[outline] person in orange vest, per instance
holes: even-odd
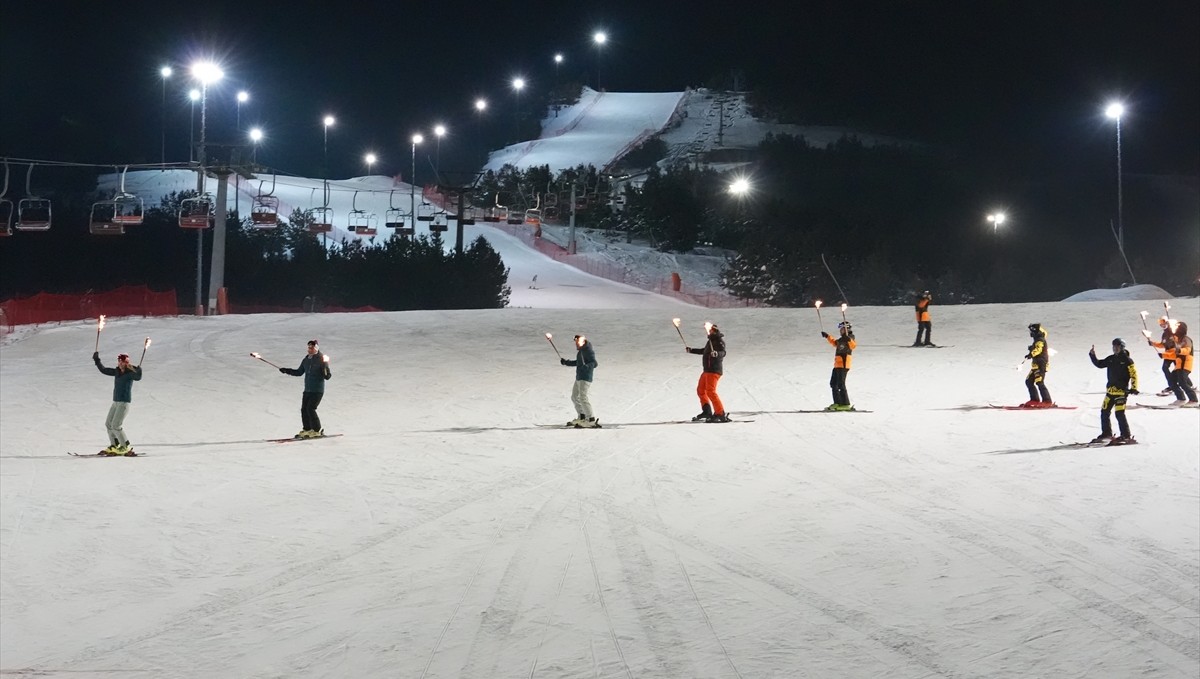
[[[1170,405],[1185,407],[1200,407],[1196,392],[1191,380],[1190,374],[1193,368],[1194,354],[1194,347],[1193,340],[1187,335],[1188,327],[1183,321],[1176,323],[1174,334],[1174,341],[1176,349],[1175,368],[1173,374],[1174,393],[1177,400]]]
[[[1166,388],[1156,394],[1160,396],[1167,396],[1174,393],[1174,379],[1173,374],[1175,367],[1176,350],[1174,336],[1168,317],[1164,316],[1159,319],[1159,325],[1163,330],[1160,342],[1154,342],[1150,337],[1149,331],[1144,331],[1148,344],[1153,347],[1160,350],[1158,354],[1163,359],[1162,370],[1167,382]]]
[[[916,339],[912,346],[933,346],[930,337],[932,327],[930,318],[929,307],[931,300],[931,293],[926,289],[917,300],[914,307],[918,327]],[[924,338],[922,341],[922,334],[924,334]]]
[[[851,364],[851,355],[856,343],[851,324],[846,321],[838,323],[840,336],[835,339],[826,332],[821,332],[822,337],[835,347],[834,367],[831,374],[830,385],[834,402],[824,410],[831,411],[849,411],[854,409],[850,402],[846,385],[846,380]]]

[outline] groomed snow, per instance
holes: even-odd
[[[933,338],[948,349],[905,349],[916,331],[909,308],[849,308],[859,341],[848,390],[863,414],[788,413],[826,406],[831,355],[813,310],[571,309],[110,319],[100,342],[105,362],[153,337],[127,426],[141,459],[75,459],[65,453],[99,449],[112,386],[92,365],[93,323],[44,326],[0,347],[0,669],[16,676],[290,677],[1195,677],[1200,669],[1200,419],[1196,410],[1132,410],[1137,446],[1078,450],[1054,447],[1095,436],[1105,377],[1085,355],[1118,335],[1129,340],[1147,394],[1162,387],[1158,358],[1139,339],[1139,312],[1157,304],[1137,301],[941,307],[935,301]],[[313,336],[331,357],[333,376],[319,414],[339,439],[278,445],[262,441],[297,431],[301,382],[249,357],[249,352],[294,367]],[[670,318],[679,315],[686,339],[700,345],[704,319],[719,323],[730,346],[720,393],[738,424],[657,424],[694,415],[699,357],[684,354]],[[560,430],[535,426],[569,420],[572,371],[559,365],[545,332],[565,351],[578,331],[592,338],[600,360],[591,399],[607,430]],[[1057,400],[1078,410],[1014,412],[963,407],[1022,402],[1027,324],[1045,323],[1055,350],[1048,383]],[[1173,299],[1173,313],[1197,328],[1200,302]]]

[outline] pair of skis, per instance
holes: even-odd
[[[69,451],[68,455],[76,457],[87,458],[131,457],[144,457],[145,453],[138,453],[119,455],[102,451],[95,453],[78,453]],[[343,436],[343,434],[327,434],[315,437],[310,437],[302,438],[294,437],[274,439],[267,439],[263,442],[280,443],[290,443],[304,441],[318,440],[328,438],[333,438]]]

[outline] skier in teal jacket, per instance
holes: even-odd
[[[324,435],[320,420],[317,414],[317,409],[323,397],[325,381],[332,379],[327,356],[320,353],[318,341],[314,339],[307,342],[307,353],[297,369],[279,368],[280,373],[304,377],[304,388],[301,411],[302,419],[302,429],[294,438],[317,438]]]
[[[600,426],[590,403],[589,394],[594,374],[594,369],[598,365],[593,347],[584,335],[575,335],[574,340],[577,350],[576,358],[572,360],[560,358],[560,362],[563,366],[576,367],[576,378],[573,386],[571,400],[579,417],[566,424],[579,428],[596,428]]]
[[[136,455],[123,429],[123,424],[131,404],[132,382],[141,380],[143,372],[141,368],[130,364],[128,354],[122,353],[117,356],[117,368],[110,368],[103,366],[98,352],[94,352],[93,357],[95,365],[102,374],[114,377],[113,400],[105,422],[110,446],[102,451],[102,454],[132,456]]]

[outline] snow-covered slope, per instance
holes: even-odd
[[[909,308],[849,308],[859,341],[848,387],[861,413],[796,413],[827,405],[831,353],[812,310],[523,310],[111,319],[100,341],[105,362],[153,337],[126,426],[141,459],[76,459],[64,453],[100,448],[113,383],[92,367],[93,324],[48,326],[0,349],[0,659],[5,675],[78,677],[555,677],[1152,677],[1194,678],[1200,666],[1200,412],[1136,409],[1129,414],[1138,446],[1079,450],[1058,447],[1096,435],[1105,375],[1086,359],[1089,345],[1138,336],[1144,301],[933,307],[936,350],[904,348],[915,332]],[[249,351],[294,367],[312,336],[332,358],[333,377],[319,411],[326,428],[342,438],[280,445],[261,441],[298,430],[301,383],[249,357]],[[700,345],[703,320],[717,321],[730,344],[719,392],[739,424],[665,424],[695,414],[699,357],[683,353],[670,316],[680,316],[687,341]],[[600,358],[591,397],[606,430],[539,428],[570,419],[573,370],[560,366],[545,331],[565,350],[574,332],[591,337]],[[1033,321],[1046,323],[1055,350],[1048,383],[1057,401],[1080,409],[1012,412],[982,407],[1025,399],[1020,363]],[[1143,344],[1129,342],[1142,375],[1140,403],[1160,404],[1158,358]],[[1200,328],[1200,302],[1172,300],[1177,316]]]

